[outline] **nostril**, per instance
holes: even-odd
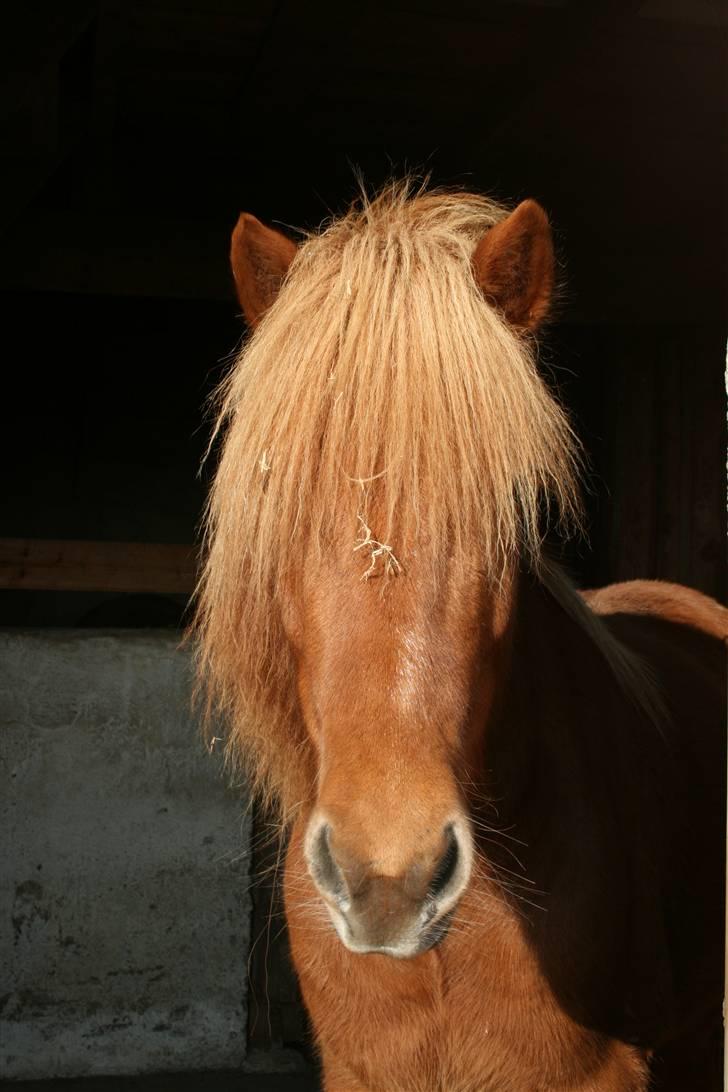
[[[446,829],[446,848],[434,874],[428,889],[428,895],[432,898],[437,898],[448,886],[453,878],[458,865],[459,857],[458,841],[453,828],[450,824]]]
[[[347,899],[347,891],[343,873],[335,860],[330,847],[329,836],[330,828],[325,822],[320,828],[315,837],[309,853],[309,867],[314,880],[321,890],[332,897],[340,904]]]

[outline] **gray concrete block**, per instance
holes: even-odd
[[[27,633],[0,632],[0,770],[4,785],[0,813],[3,856],[0,895],[0,1076],[13,1079],[238,1067],[245,1057],[246,985],[249,942],[249,820],[244,793],[228,789],[218,760],[206,754],[190,709],[190,655],[177,649],[178,635],[167,632],[50,631]]]

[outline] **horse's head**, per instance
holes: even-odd
[[[299,690],[306,726],[315,747],[318,766],[317,795],[305,838],[305,854],[310,872],[343,942],[354,951],[380,951],[399,956],[413,955],[437,942],[446,930],[450,914],[469,881],[473,858],[473,842],[464,795],[475,739],[474,722],[483,722],[492,703],[508,637],[508,596],[491,597],[476,567],[453,563],[437,584],[417,580],[415,562],[397,577],[365,577],[375,546],[368,547],[370,557],[348,556],[323,571],[313,564],[289,599],[284,621],[296,654]]]
[[[304,844],[307,867],[343,943],[353,951],[412,956],[435,944],[445,933],[451,914],[470,881],[475,844],[466,805],[468,779],[477,766],[480,740],[507,664],[515,567],[505,519],[492,536],[507,557],[495,581],[476,544],[448,538],[452,512],[437,525],[412,520],[395,542],[379,541],[377,531],[393,523],[385,499],[359,482],[366,504],[341,513],[326,550],[316,538],[298,562],[277,579],[275,595],[295,681],[304,734],[297,744],[311,756],[315,800],[310,801]],[[535,327],[547,310],[553,281],[553,257],[546,214],[533,202],[525,202],[471,245],[469,276],[488,303],[466,304],[495,312],[505,340]],[[245,213],[232,236],[232,264],[241,305],[252,328],[271,310],[297,250],[290,241]],[[332,472],[326,446],[336,425],[336,397],[332,394],[328,416],[302,452],[292,456],[299,435],[287,441],[288,456],[314,478]],[[492,472],[493,489],[510,505],[528,471],[509,472]],[[435,408],[430,424],[444,453],[449,450],[447,408]],[[306,329],[283,331],[281,345],[317,336],[315,310]],[[310,395],[304,375],[298,393],[301,430],[327,393],[307,410],[302,400]],[[282,455],[280,439],[272,455],[265,448],[256,473],[265,475]],[[396,257],[398,275],[410,268],[417,277],[417,250]],[[285,509],[272,479],[262,504],[279,504],[269,519]],[[387,407],[374,413],[374,427],[393,434],[399,422],[383,420]],[[352,295],[351,277],[336,271],[343,297]],[[439,537],[437,550],[422,548],[421,532]],[[439,383],[437,361],[422,382]],[[350,259],[353,270],[363,268],[361,255]],[[307,519],[298,495],[297,522]],[[545,412],[532,395],[532,414]],[[428,453],[412,457],[427,468]],[[228,483],[234,482],[235,466],[230,458]],[[312,519],[323,519],[311,500]],[[471,442],[481,441],[476,421]],[[228,518],[221,502],[219,520]],[[467,470],[454,463],[454,475]],[[346,465],[333,470],[345,477]]]

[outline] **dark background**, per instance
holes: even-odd
[[[0,193],[2,320],[2,539],[193,543],[207,484],[198,469],[209,431],[204,405],[243,333],[227,267],[228,237],[240,208],[285,225],[314,227],[354,195],[354,165],[373,187],[411,167],[430,172],[434,182],[484,190],[505,201],[536,197],[553,218],[564,291],[541,350],[544,373],[569,406],[593,461],[587,495],[591,546],[572,546],[569,561],[584,584],[643,576],[678,580],[725,598],[725,259],[726,7],[716,0],[485,3],[472,0],[397,0],[333,6],[267,0],[157,0],[123,3],[68,1],[18,4],[3,12]],[[184,594],[19,588],[0,565],[0,625],[178,625],[186,609]],[[301,1017],[274,974],[268,1032],[277,1043],[299,1041]]]

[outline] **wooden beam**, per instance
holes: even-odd
[[[84,591],[174,594],[190,594],[194,589],[196,578],[196,550],[190,545],[172,544],[23,539],[0,539],[0,588],[23,590]]]

